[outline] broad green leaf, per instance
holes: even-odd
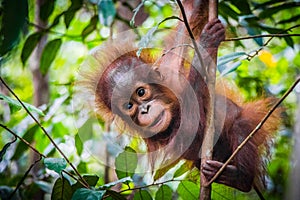
[[[126,183],[134,181],[129,177],[125,177],[127,178],[123,178],[113,182],[108,183],[99,187],[99,189],[107,189],[112,187],[120,183]]]
[[[137,166],[138,158],[136,152],[132,148],[128,147],[126,147],[124,151],[118,155],[115,161],[116,172],[119,179],[121,179],[127,177],[132,177]]]
[[[83,40],[91,33],[96,29],[98,20],[98,15],[96,15],[92,17],[89,24],[85,27],[81,34],[81,35],[83,39]]]
[[[62,170],[66,168],[67,164],[66,160],[63,158],[46,158],[45,157],[44,162],[45,165],[48,169],[53,170],[59,174],[60,174]]]
[[[51,200],[70,200],[72,196],[72,191],[71,186],[68,180],[63,177],[61,178],[59,178],[56,180],[52,190],[51,196]]]
[[[113,22],[115,18],[116,14],[116,10],[114,4],[112,0],[99,0],[98,5],[98,11],[99,19],[100,23],[104,25],[105,26],[110,26]]]
[[[95,175],[84,175],[83,178],[89,185],[90,186],[94,186],[92,187],[96,186],[97,183],[99,179],[99,177]],[[72,185],[72,190],[75,191],[78,189],[83,187],[83,186],[79,181],[77,182],[76,183]]]
[[[79,135],[77,133],[75,136],[75,145],[78,155],[81,155],[83,150],[83,144]]]
[[[111,196],[113,200],[126,200],[126,198],[121,194],[115,191],[111,190],[107,190],[106,193],[107,196],[108,194],[110,198]]]
[[[12,144],[16,142],[17,138],[15,138],[10,142],[6,143],[2,149],[1,148],[0,155],[0,164],[2,160],[4,155],[5,155],[5,154],[7,150],[10,146]]]
[[[59,38],[60,39],[56,39],[49,42],[47,44],[43,50],[41,57],[40,69],[42,74],[44,75],[47,74],[48,71],[52,63],[55,58],[57,53],[59,50],[62,43],[61,39]]]
[[[102,199],[102,198],[104,195],[106,191],[100,191],[102,190],[98,191],[94,190],[91,189],[81,188],[77,190],[76,190],[72,197],[72,200],[98,200]]]
[[[20,141],[17,145],[15,152],[12,158],[13,159],[18,159],[22,156],[23,156],[25,151],[29,148],[28,145],[21,141]],[[33,141],[35,133],[39,128],[39,126],[38,125],[34,125],[34,126],[27,130],[23,136],[23,139],[27,141],[29,143],[31,143]]]
[[[179,195],[182,199],[197,200],[199,199],[200,187],[194,183],[189,181],[182,181],[178,186],[177,191]]]
[[[37,32],[32,34],[26,39],[26,40],[23,47],[21,55],[21,60],[23,64],[24,65],[31,54],[44,34],[43,32]]]
[[[49,17],[53,12],[55,4],[55,0],[47,0],[41,5],[40,14],[39,12],[40,17],[43,21],[47,21]]]
[[[149,192],[145,190],[140,190],[134,194],[133,200],[152,200],[152,198]]]
[[[181,165],[179,169],[178,168],[174,174],[173,178],[179,177],[180,176],[192,169],[193,165],[193,162],[189,161],[187,161]]]
[[[155,198],[155,199],[168,200],[172,200],[172,193],[173,193],[171,188],[167,185],[162,185],[158,190],[156,193]]]
[[[16,100],[2,94],[0,94],[0,100],[2,100],[8,103],[10,107],[12,112],[14,112],[22,109],[22,106],[19,101]],[[42,116],[44,116],[44,113],[39,109],[34,106],[24,102],[22,102],[27,109],[31,112],[35,112]]]

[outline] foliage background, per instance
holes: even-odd
[[[93,128],[96,122],[78,118],[81,112],[72,106],[73,88],[79,68],[89,51],[116,33],[130,28],[133,9],[143,4],[139,1],[64,0],[57,1],[45,0],[12,1],[0,0],[0,14],[1,28],[0,75],[22,101],[39,107],[45,115],[39,115],[33,112],[43,126],[81,174],[96,175],[100,177],[95,183],[97,187],[117,179],[114,173],[90,158],[83,149],[83,143],[90,143],[96,135],[97,131],[106,131],[103,123],[100,129]],[[223,42],[219,50],[219,57],[228,56],[230,62],[219,62],[220,74],[237,84],[248,101],[262,96],[271,95],[279,97],[290,87],[300,73],[299,35],[300,17],[299,1],[251,0],[245,1],[223,0],[219,2],[219,17],[226,26],[227,38],[269,34],[296,34],[289,37],[275,37],[268,43],[270,37],[266,37]],[[22,181],[24,174],[38,157],[20,139],[7,146],[13,140],[13,136],[6,129],[0,129],[0,162],[0,196],[3,200],[21,182],[22,184],[17,193],[19,198],[34,199],[51,197],[55,200],[53,185],[59,176],[39,162]],[[300,90],[299,86],[283,103],[286,110],[281,128],[275,141],[268,169],[269,174],[267,188],[264,195],[269,199],[282,199],[288,192],[288,184],[289,173],[295,164],[290,156],[293,149],[295,117]],[[1,83],[0,86],[0,123],[28,141],[40,152],[48,157],[61,157],[49,140],[27,113],[13,104],[8,104],[3,96],[13,97]],[[144,1],[144,6],[136,10],[135,25],[144,29],[139,29],[141,36],[145,35],[147,30],[154,27],[165,18],[179,14],[175,1]],[[257,198],[254,193],[244,194],[224,186],[213,184],[213,199],[248,199]],[[188,194],[174,181],[164,185],[163,191],[171,191],[171,197],[182,198]],[[145,190],[154,197],[159,194],[159,186],[154,185],[140,189],[140,196]],[[170,29],[176,24],[177,20],[169,20],[159,26],[159,29]],[[146,185],[144,181],[137,182],[137,176],[129,183],[137,186]],[[199,181],[192,178],[194,171],[186,172],[186,179]],[[85,135],[81,142],[76,137],[81,131]],[[122,195],[134,195],[133,189]],[[75,190],[73,185],[73,190],[63,189],[73,194]],[[72,185],[76,182],[68,178]],[[73,171],[68,165],[67,171]],[[37,51],[32,50],[39,45]],[[111,197],[112,193],[105,193]],[[122,188],[129,185],[123,184]],[[133,142],[132,147],[137,145]],[[193,190],[192,194],[197,197]]]

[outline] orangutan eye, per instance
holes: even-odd
[[[130,102],[125,104],[124,103],[124,108],[128,110],[130,110],[133,106],[134,105]]]
[[[139,97],[140,97],[144,96],[145,92],[145,89],[141,87],[139,88],[138,88],[136,92]]]

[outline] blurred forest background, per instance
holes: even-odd
[[[163,184],[149,184],[143,178],[143,174],[116,174],[88,153],[85,147],[98,146],[92,141],[109,140],[109,136],[99,139],[99,133],[109,131],[103,122],[89,119],[83,111],[73,106],[74,85],[80,66],[87,56],[89,51],[119,32],[135,28],[141,38],[151,39],[154,29],[165,34],[177,23],[177,19],[170,19],[159,25],[165,18],[180,15],[176,1],[132,0],[12,0],[0,0],[0,123],[0,199],[72,199],[98,198],[115,199],[123,199],[127,196],[137,199],[152,199],[197,199],[199,192],[199,179],[197,170],[187,168],[187,163],[182,163],[162,178]],[[226,27],[226,40],[219,47],[218,75],[236,83],[247,100],[270,95],[280,98],[295,81],[300,72],[300,0],[220,0],[219,5],[219,17]],[[300,155],[299,143],[300,133],[300,87],[298,86],[284,101],[285,112],[282,125],[274,142],[268,167],[267,188],[264,194],[267,199],[280,199],[293,194],[293,187],[299,187]],[[242,193],[222,185],[213,184],[213,199],[257,199],[255,192]],[[109,159],[110,155],[125,156],[113,149],[106,149],[105,158]],[[135,141],[130,141],[130,151],[134,152],[138,145]],[[242,38],[242,37],[263,35],[265,37]],[[94,187],[91,189],[85,189],[86,184]],[[59,149],[63,152],[66,158],[61,157]],[[32,148],[25,144],[24,140],[31,144]],[[24,104],[18,102],[16,95]]]

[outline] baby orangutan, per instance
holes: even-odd
[[[88,76],[86,81],[94,90],[95,100],[98,112],[107,120],[118,117],[132,130],[138,133],[146,142],[149,152],[153,152],[164,147],[166,151],[181,152],[180,158],[193,161],[196,167],[200,168],[200,152],[206,124],[206,117],[208,106],[209,94],[207,86],[203,78],[196,68],[190,64],[187,78],[179,72],[177,76],[165,69],[179,69],[184,66],[173,66],[186,64],[186,62],[174,62],[178,56],[171,54],[160,58],[159,63],[154,57],[149,55],[149,51],[145,48],[138,57],[136,50],[130,50],[122,44],[118,45],[109,44],[103,48],[97,50],[92,54],[95,60],[93,66],[97,71]],[[248,103],[241,102],[240,97],[228,89],[225,89],[225,93],[216,93],[216,123],[220,121],[220,116],[224,116],[223,125],[217,127],[219,134],[213,149],[213,159],[206,162],[202,169],[204,174],[209,180],[223,164],[237,147],[257,125],[269,109],[272,99],[268,98]],[[239,152],[218,178],[216,182],[230,186],[245,192],[250,191],[256,178],[263,180],[263,165],[261,154],[268,146],[268,141],[279,126],[279,111],[277,111],[255,135]],[[225,37],[225,29],[219,20],[212,20],[205,25],[198,43],[205,43],[204,47],[209,54],[217,50],[218,46]]]

